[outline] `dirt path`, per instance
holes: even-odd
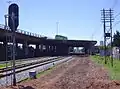
[[[76,57],[75,60],[68,62],[70,63],[65,63],[58,66],[50,73],[44,76],[44,75],[42,76],[38,79],[33,80],[20,83],[17,87],[13,88],[6,88],[9,89],[120,89],[120,83],[114,82],[113,80],[112,83],[109,79],[108,74],[107,76],[107,71],[101,67],[95,65],[88,57],[84,57],[80,58],[81,57]]]

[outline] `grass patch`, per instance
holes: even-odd
[[[5,68],[6,66],[6,64],[0,64],[0,68]]]
[[[5,64],[0,64],[0,70],[2,68],[6,68],[6,64],[4,63]],[[10,66],[10,63],[8,63],[7,66]]]
[[[120,60],[114,59],[113,62],[113,68],[111,65],[111,61],[109,57],[106,57],[107,61],[107,64],[105,64],[105,62],[104,57],[103,57],[96,55],[95,56],[91,56],[91,59],[97,63],[97,64],[101,64],[103,66],[107,69],[109,70],[110,74],[110,78],[113,80],[120,80]]]

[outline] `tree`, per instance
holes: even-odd
[[[120,32],[118,31],[117,30],[113,37],[113,46],[115,46],[120,47]]]

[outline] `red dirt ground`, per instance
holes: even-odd
[[[19,84],[15,87],[11,88],[0,88],[1,89],[120,89],[120,82],[116,81],[112,81],[110,80],[108,75],[107,70],[106,70],[100,66],[96,65],[95,64],[95,63],[91,61],[89,57],[75,57],[75,59],[69,62],[64,63],[59,65],[55,67],[53,71],[46,75],[42,75],[40,78],[33,80],[23,82]]]

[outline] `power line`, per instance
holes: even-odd
[[[117,15],[115,15],[114,19],[118,17],[120,15],[120,11]]]
[[[114,0],[114,5],[113,3],[112,9],[114,9],[118,2],[118,0]],[[117,15],[115,15],[114,19],[118,17],[120,15],[120,11]]]
[[[112,8],[113,10],[117,4],[118,0],[114,0],[114,2]]]
[[[120,21],[117,21],[113,26],[113,28],[120,23]],[[114,18],[114,21],[119,15],[120,17],[120,11]]]
[[[113,28],[114,27],[118,24],[120,23],[120,21],[118,21],[114,24]]]
[[[94,39],[94,38],[96,34],[97,31],[98,33],[98,28],[94,28],[94,29],[90,37],[93,41]],[[103,26],[102,25],[101,23],[99,27]],[[101,30],[100,28],[99,30]]]

